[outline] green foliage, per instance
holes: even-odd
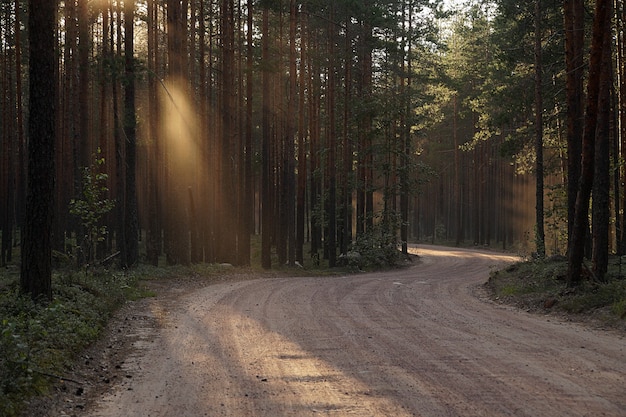
[[[359,270],[366,269],[378,269],[396,266],[401,259],[401,253],[398,249],[398,243],[397,238],[394,232],[385,232],[380,226],[376,226],[375,228],[357,237],[350,251],[342,258],[348,267]]]
[[[609,267],[608,282],[604,283],[598,282],[589,276],[576,289],[568,288],[565,278],[568,264],[563,256],[554,256],[546,259],[520,263],[512,265],[503,270],[497,271],[492,274],[487,285],[498,300],[519,306],[527,310],[544,312],[548,308],[563,313],[579,315],[583,317],[592,316],[607,323],[620,325],[626,317],[626,280],[621,274],[619,262],[619,257],[612,258]]]
[[[623,297],[623,298],[615,302],[612,307],[612,312],[617,316],[621,318],[626,318],[626,296]]]
[[[0,415],[5,416],[17,415],[24,400],[30,396],[45,392],[49,384],[49,375],[63,375],[77,353],[96,340],[112,312],[126,300],[148,295],[146,291],[137,286],[137,281],[140,276],[106,271],[96,271],[92,274],[70,273],[54,276],[54,301],[48,305],[40,305],[35,303],[28,297],[19,296],[15,282],[0,290],[0,353]]]
[[[96,249],[97,243],[104,241],[108,232],[107,227],[101,224],[102,217],[113,209],[115,205],[114,201],[107,198],[108,190],[106,183],[108,175],[101,172],[106,160],[101,156],[101,151],[98,147],[97,153],[94,156],[94,160],[91,166],[83,168],[82,179],[82,188],[81,197],[70,200],[70,213],[79,218],[85,234],[78,245],[77,249],[81,254],[88,262],[96,259]]]

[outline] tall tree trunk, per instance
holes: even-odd
[[[609,0],[606,6],[607,10],[604,23],[604,33],[603,48],[598,97],[598,105],[597,126],[595,142],[595,171],[593,183],[592,218],[592,238],[593,242],[592,261],[594,273],[600,280],[604,280],[608,267],[609,243],[610,201],[610,159],[609,142],[610,130],[612,78],[611,73],[613,67],[612,58],[611,4]]]
[[[21,28],[22,20],[19,5],[21,0],[15,0],[15,8],[16,12],[15,25],[15,60],[16,82],[16,94],[17,126],[17,145],[18,167],[16,183],[17,189],[16,216],[16,223],[20,228],[23,224],[23,218],[25,198],[26,165],[25,146],[23,98],[22,77],[22,59]]]
[[[347,58],[344,61],[345,68],[343,125],[342,170],[342,181],[341,192],[342,190],[341,203],[342,210],[341,217],[342,221],[340,231],[340,254],[347,254],[349,248],[352,242],[352,197],[353,165],[352,163],[353,145],[349,129],[352,116],[350,101],[352,97],[352,66],[351,59],[352,48],[351,44],[352,40],[352,34],[350,30],[351,21],[346,21],[346,29],[344,50]]]
[[[124,252],[121,253],[121,263],[123,267],[131,267],[137,263],[139,257],[138,242],[139,232],[137,206],[136,177],[136,121],[135,98],[135,75],[134,52],[134,2],[126,0],[124,4],[125,54],[125,78],[124,114],[125,148],[125,191],[124,216],[125,242],[123,246]]]
[[[158,97],[157,90],[159,86],[157,80],[157,71],[158,37],[157,33],[158,15],[155,0],[148,0],[147,6],[148,46],[148,69],[149,73],[148,80],[148,100],[149,116],[148,121],[150,136],[149,144],[147,201],[148,201],[146,250],[148,262],[154,266],[158,266],[162,243],[162,238],[160,218],[159,187],[160,182],[159,173],[160,160],[159,156],[160,138],[157,120],[158,116]]]
[[[619,138],[621,151],[620,154],[622,161],[626,161],[626,6],[623,1],[618,2],[619,6],[618,10],[617,21],[620,28],[618,38],[618,49],[617,54],[618,58],[619,98]],[[620,247],[620,254],[626,254],[626,189],[622,194],[622,217],[621,221],[622,229],[620,234],[618,244]],[[626,167],[622,166],[621,171],[622,177],[626,179]]]
[[[2,126],[0,126],[2,145],[2,158],[0,158],[0,174],[4,183],[0,185],[0,195],[5,195],[4,207],[0,206],[0,230],[2,234],[2,239],[0,251],[0,266],[5,266],[12,258],[12,238],[15,213],[15,164],[16,138],[14,133],[15,109],[15,97],[12,93],[13,78],[11,65],[12,57],[12,50],[8,46],[3,52],[2,61],[3,71],[0,83],[1,87],[3,115],[2,120]],[[11,32],[7,31],[2,41],[7,45],[13,43]],[[5,18],[8,25],[9,19],[9,7],[5,12]]]
[[[603,59],[605,31],[610,31],[610,25],[606,25],[607,20],[606,16],[610,9],[610,0],[597,0],[594,17],[587,89],[587,105],[586,105],[580,182],[575,207],[574,225],[571,236],[568,257],[568,272],[567,277],[568,285],[575,286],[581,282],[581,269],[584,255],[585,241],[589,226],[588,222],[589,204],[594,177],[595,142],[598,112],[598,104],[601,76],[601,68]]]
[[[263,268],[267,269],[271,268],[271,245],[273,228],[272,221],[272,197],[270,147],[270,85],[269,62],[270,58],[269,53],[269,10],[267,7],[263,9],[262,34],[262,60],[264,64],[262,75],[262,156],[262,201],[261,205],[262,215],[261,225],[262,239],[261,263]]]
[[[401,184],[400,197],[401,225],[400,227],[402,250],[403,255],[408,259],[408,246],[409,212],[410,183],[411,167],[411,114],[413,110],[411,101],[412,93],[412,59],[411,55],[412,41],[412,20],[413,16],[412,9],[408,1],[404,6],[407,19],[405,19],[407,26],[407,30],[406,41],[404,46],[407,54],[406,59],[406,87],[403,114],[402,136],[403,140],[402,161],[402,167],[400,173],[400,186]]]
[[[119,100],[119,86],[118,75],[115,68],[112,73],[112,91],[113,113],[113,134],[115,154],[115,192],[117,202],[116,209],[117,213],[116,226],[116,241],[118,250],[122,253],[127,252],[124,246],[126,243],[126,231],[124,223],[125,206],[126,200],[124,195],[125,189],[125,174],[124,151],[122,132],[122,121],[120,121]],[[110,18],[111,30],[111,50],[113,55],[120,56],[120,47],[122,40],[120,24],[120,0],[116,0],[116,18],[113,14],[113,7],[111,7],[111,14]],[[114,38],[117,37],[117,51],[114,52]],[[117,18],[117,25],[116,35],[114,37],[114,25]]]
[[[219,218],[221,227],[220,232],[219,260],[223,262],[237,263],[237,210],[236,198],[237,192],[237,173],[233,163],[235,161],[234,146],[236,140],[234,118],[235,75],[234,62],[234,19],[233,0],[222,0],[222,47],[223,51],[222,62],[222,90],[223,94],[222,103],[221,167],[221,199],[222,203]]]
[[[335,88],[335,76],[336,72],[335,53],[335,41],[334,6],[331,5],[329,25],[328,53],[329,59],[328,82],[327,90],[328,98],[328,152],[327,156],[328,186],[328,201],[327,205],[328,221],[328,235],[326,236],[327,242],[329,267],[334,268],[337,262],[336,251],[336,233],[337,229],[336,208],[336,153]]]
[[[459,246],[464,239],[463,220],[463,202],[462,171],[461,152],[459,148],[458,127],[458,103],[459,99],[457,93],[455,93],[453,99],[454,108],[453,123],[454,165],[454,182],[455,206],[454,211],[456,234],[455,245]]]
[[[584,12],[584,0],[564,0],[565,51],[566,69],[566,89],[567,111],[566,115],[567,137],[567,161],[568,229],[568,247],[571,247],[571,237],[575,219],[575,208],[581,173],[581,164],[583,125],[583,96]]]
[[[166,168],[166,193],[168,197],[168,213],[166,217],[165,236],[165,246],[168,264],[188,264],[190,260],[189,224],[187,204],[188,200],[187,179],[186,167],[183,167],[182,162],[176,160],[174,145],[171,140],[166,143],[164,155]],[[182,97],[187,97],[188,88],[186,75],[185,44],[184,33],[186,13],[180,0],[167,0],[167,39],[169,88],[177,90],[182,93]],[[167,101],[168,113],[177,114],[177,118],[184,119],[179,105],[168,91]],[[182,120],[183,128],[188,130],[183,134],[191,134],[185,120]]]
[[[78,35],[79,39],[78,50],[79,72],[78,105],[79,103],[79,129],[78,129],[80,141],[78,167],[88,167],[91,162],[91,155],[93,151],[91,148],[91,137],[89,125],[90,113],[90,103],[89,90],[90,86],[89,71],[90,64],[89,60],[89,56],[91,48],[91,41],[90,20],[88,0],[78,0]]]
[[[54,150],[55,140],[55,118],[57,93],[56,72],[56,54],[55,41],[57,6],[57,0],[29,0],[29,70],[29,111],[28,180],[24,227],[22,241],[20,284],[21,293],[30,294],[33,299],[50,301],[52,297],[51,272],[51,244],[52,222],[54,206],[55,170]]]
[[[535,0],[535,48],[534,52],[535,58],[535,144],[536,162],[535,166],[536,184],[536,237],[536,249],[537,255],[541,258],[545,257],[544,207],[544,172],[543,149],[543,94],[542,83],[543,79],[542,58],[542,17],[541,0]]]
[[[309,72],[310,76],[308,81],[309,99],[309,121],[310,143],[310,203],[313,213],[311,223],[311,255],[314,260],[319,261],[319,251],[321,247],[323,216],[322,180],[321,147],[320,143],[321,131],[320,113],[321,103],[321,84],[319,75],[321,70],[318,62],[310,57],[309,60]],[[311,31],[309,31],[310,39],[311,55],[315,55],[320,52],[318,42]]]
[[[253,32],[253,13],[254,9],[253,0],[247,0],[247,7],[246,60],[246,89],[245,136],[244,184],[243,199],[241,210],[243,217],[244,233],[241,251],[244,255],[243,262],[246,266],[250,264],[250,237],[254,232],[254,194],[252,164],[253,146],[252,136],[253,120],[253,75],[254,55]]]
[[[286,178],[286,195],[287,199],[286,203],[288,254],[288,263],[291,267],[295,264],[296,256],[296,234],[295,221],[296,207],[295,160],[294,162],[296,127],[296,115],[298,110],[297,87],[296,32],[298,18],[296,4],[296,0],[290,0],[289,29],[289,85],[286,130]]]
[[[295,257],[298,262],[303,263],[304,254],[303,249],[305,238],[306,183],[307,179],[306,145],[305,106],[305,98],[307,54],[307,33],[306,20],[306,14],[303,14],[301,25],[301,42],[300,46],[301,50],[300,61],[300,83],[298,113],[298,173],[296,219],[296,252]]]

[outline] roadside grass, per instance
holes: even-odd
[[[552,257],[545,260],[536,260],[517,263],[492,273],[486,285],[496,301],[513,305],[531,312],[546,313],[550,312],[565,315],[570,319],[579,321],[594,320],[597,324],[626,330],[626,265],[621,257],[613,256],[610,261],[606,282],[600,282],[587,273],[580,286],[574,288],[568,287],[566,282],[567,262],[563,257]]]

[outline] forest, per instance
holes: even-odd
[[[82,266],[110,260],[125,269],[142,262],[153,264],[225,263],[248,266],[258,245],[262,267],[302,264],[309,259],[326,262],[330,268],[373,252],[385,262],[397,253],[407,254],[408,242],[423,241],[499,248],[530,256],[568,255],[570,283],[580,282],[584,256],[592,260],[594,276],[603,278],[609,253],[624,253],[624,158],[626,154],[626,89],[624,58],[624,5],[622,1],[470,0],[453,4],[438,0],[29,0],[5,0],[0,3],[1,134],[0,161],[0,266],[21,258],[21,291],[50,298],[50,270],[63,258]]]

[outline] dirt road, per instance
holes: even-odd
[[[427,247],[417,247],[422,262],[407,270],[342,277],[292,278],[265,279],[217,284],[199,290],[151,299],[137,317],[149,322],[157,320],[161,325],[138,327],[136,353],[122,363],[126,375],[102,398],[85,409],[82,415],[103,417],[114,416],[168,417],[223,416],[544,416],[626,416],[626,342],[623,335],[595,330],[543,316],[531,315],[481,299],[479,285],[486,281],[490,268],[513,259],[507,256],[484,252]]]

